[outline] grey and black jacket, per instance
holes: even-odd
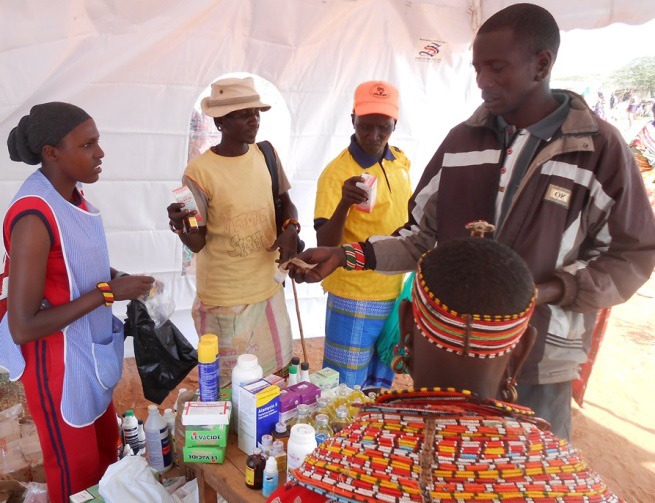
[[[537,151],[521,182],[503,224],[494,237],[514,250],[528,263],[537,284],[559,277],[566,285],[561,303],[537,306],[532,322],[538,333],[537,342],[522,371],[521,382],[536,384],[563,382],[578,378],[578,366],[585,362],[597,311],[626,301],[649,277],[655,264],[655,220],[645,192],[644,185],[632,154],[616,129],[593,114],[580,96],[568,92],[570,110],[559,131]],[[477,220],[496,222],[495,205],[503,159],[501,138],[493,125],[497,120],[481,106],[469,119],[451,130],[427,166],[409,204],[410,220],[392,237],[372,237],[365,245],[367,267],[382,272],[396,272],[413,270],[419,257],[427,250],[445,241],[467,236],[466,223]]]

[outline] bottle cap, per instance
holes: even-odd
[[[275,440],[273,443],[273,451],[284,451],[284,442],[281,440]]]
[[[278,468],[277,467],[277,459],[273,456],[269,456],[266,461],[265,470],[269,472],[277,472]]]
[[[307,362],[302,362],[300,366],[301,370],[309,370],[309,363]]]
[[[297,406],[298,414],[299,415],[304,415],[308,414],[309,410],[309,406],[305,404],[300,404]]]
[[[328,416],[325,414],[317,414],[315,419],[317,423],[326,424],[328,423]]]
[[[341,405],[337,408],[336,412],[337,416],[342,418],[348,416],[348,410],[346,406],[345,405]]]
[[[307,424],[297,424],[291,427],[291,437],[295,442],[304,444],[309,443],[315,442],[315,429],[311,425]]]
[[[271,435],[265,434],[264,436],[263,434],[261,441],[262,445],[271,445],[273,442],[273,438]]]
[[[260,448],[256,447],[253,450],[253,455],[259,455],[263,452],[262,451]]]
[[[130,417],[134,417],[134,413],[132,409],[125,411],[125,417],[132,416]]]
[[[243,354],[238,357],[237,361],[237,365],[249,369],[256,368],[258,364],[258,360],[256,355],[250,354]]]
[[[291,365],[295,365],[296,366],[300,364],[300,358],[296,356],[293,356],[291,360]]]
[[[152,404],[148,406],[148,409],[149,413],[153,413],[154,412],[158,413],[158,409],[157,405]]]
[[[287,427],[285,423],[283,422],[277,422],[275,428],[277,433],[284,433],[287,431]]]

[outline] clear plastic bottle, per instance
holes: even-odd
[[[315,433],[315,437],[318,446],[325,441],[330,437],[334,435],[334,431],[328,424],[329,420],[327,414],[319,414],[316,416]]]
[[[339,432],[346,427],[352,422],[349,413],[347,405],[340,405],[336,410],[336,416],[330,425],[333,430],[335,434]]]
[[[302,362],[300,366],[301,371],[300,373],[299,382],[310,382],[309,373],[309,363],[307,362]]]
[[[170,437],[171,448],[173,452],[173,459],[175,456],[175,414],[171,408],[167,408],[164,412],[163,417],[166,422],[167,423]]]
[[[279,476],[276,457],[271,456],[267,458],[263,474],[263,482],[262,493],[264,497],[268,497],[277,489]]]
[[[263,475],[265,464],[265,460],[260,449],[254,447],[253,454],[248,457],[246,462],[245,479],[246,486],[251,489],[261,489],[263,484]]]
[[[148,417],[144,426],[149,463],[151,467],[159,473],[163,473],[169,470],[172,465],[172,455],[170,439],[170,435],[168,429],[168,425],[161,415],[156,405],[148,405]]]
[[[310,415],[309,405],[301,404],[297,408],[297,416],[293,419],[291,423],[291,427],[297,424],[307,424],[313,426],[313,421]]]
[[[316,416],[319,414],[324,414],[328,416],[328,421],[331,422],[335,418],[335,414],[330,405],[330,399],[327,397],[318,397],[317,402],[316,409],[311,413],[311,417],[316,421]]]

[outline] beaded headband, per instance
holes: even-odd
[[[519,313],[507,315],[463,314],[453,310],[439,300],[427,287],[422,270],[423,256],[419,261],[412,292],[412,306],[415,323],[426,338],[440,348],[461,355],[480,358],[494,358],[510,352],[516,345],[527,327],[534,308],[535,296],[533,295],[527,307]]]

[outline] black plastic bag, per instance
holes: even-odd
[[[155,329],[154,324],[144,304],[137,300],[133,300],[128,305],[125,323],[125,337],[130,336],[134,337],[134,352],[145,398],[160,405],[167,396],[187,375],[197,364],[197,352],[186,339],[177,327],[168,320],[159,328]]]

